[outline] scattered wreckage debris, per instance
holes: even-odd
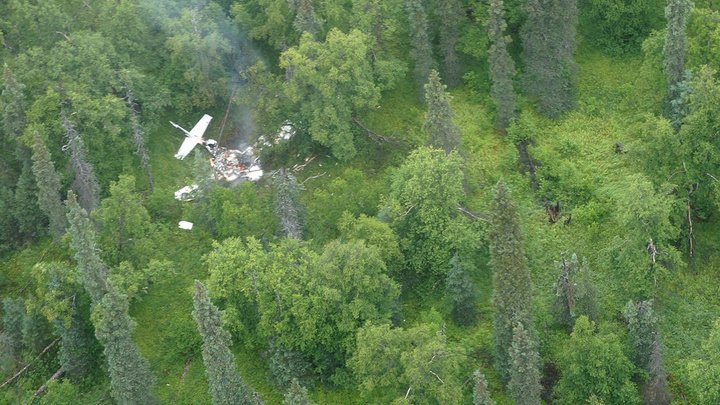
[[[179,221],[178,224],[178,228],[185,230],[192,230],[194,224],[192,222],[184,221]]]
[[[257,182],[263,177],[264,173],[263,169],[255,151],[266,147],[270,147],[289,140],[296,134],[296,129],[291,122],[285,121],[275,135],[269,138],[265,136],[260,136],[254,146],[245,146],[243,150],[220,147],[215,139],[204,140],[203,136],[212,119],[210,115],[205,114],[189,132],[179,125],[171,121],[172,125],[185,133],[186,137],[175,156],[178,160],[182,160],[198,145],[203,145],[210,155],[210,164],[215,179],[233,183],[248,181]],[[192,184],[175,191],[174,196],[176,200],[185,202],[194,200],[199,195],[199,184]],[[186,221],[179,221],[178,228],[185,230],[192,230],[194,223]],[[314,157],[307,159],[297,170],[304,168]]]
[[[196,198],[199,191],[199,185],[195,184],[191,184],[193,185],[186,186],[174,192],[174,198],[179,201],[191,201]]]

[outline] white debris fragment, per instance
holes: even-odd
[[[178,226],[180,229],[187,230],[192,230],[194,224],[192,222],[184,221],[179,221]]]
[[[191,201],[197,196],[198,188],[200,187],[196,184],[191,184],[193,185],[186,186],[174,192],[174,198],[179,201]]]

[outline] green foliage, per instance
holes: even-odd
[[[374,217],[370,217],[362,215],[356,218],[352,217],[349,213],[345,213],[341,218],[338,224],[338,228],[340,232],[340,240],[344,242],[354,241],[352,240],[362,241],[368,246],[377,249],[380,256],[390,271],[397,270],[402,263],[402,254],[399,247],[398,238],[388,224]]]
[[[495,188],[495,194],[491,212],[490,235],[490,264],[493,271],[493,290],[492,301],[494,309],[493,328],[493,335],[496,367],[505,380],[509,379],[511,375],[512,361],[510,354],[513,338],[513,329],[519,321],[526,329],[530,329],[532,321],[532,291],[531,278],[523,245],[523,236],[520,228],[519,217],[516,206],[511,197],[505,183],[499,182]]]
[[[380,89],[375,83],[375,73],[369,59],[370,41],[367,35],[357,30],[353,30],[346,34],[334,27],[328,34],[324,43],[316,42],[309,34],[303,35],[298,46],[283,52],[280,59],[280,66],[290,72],[290,79],[285,85],[283,90],[289,101],[299,113],[302,121],[307,122],[307,129],[313,140],[331,149],[333,155],[339,159],[346,160],[351,158],[357,153],[353,143],[352,120],[353,116],[377,105],[380,98]]]
[[[392,89],[398,80],[403,78],[407,70],[407,62],[399,55],[405,46],[405,17],[403,5],[403,0],[353,0],[350,12],[352,27],[368,34],[371,38],[372,60],[377,76],[376,83],[384,90]]]
[[[685,33],[688,16],[692,8],[692,4],[690,0],[669,0],[665,9],[665,15],[667,22],[667,26],[665,44],[663,49],[664,61],[664,69],[670,91],[669,90],[667,100],[675,100],[677,97],[677,90],[673,89],[682,81],[685,68],[685,61],[687,49],[687,38]]]
[[[456,253],[450,261],[449,269],[446,280],[446,284],[447,292],[452,303],[452,318],[457,324],[466,326],[473,325],[477,319],[477,308],[478,294],[472,280],[467,271],[467,266]]]
[[[377,212],[377,208],[379,197],[379,186],[360,170],[349,168],[337,177],[306,194],[302,204],[306,207],[307,218],[306,225],[308,238],[324,242],[335,238],[342,232],[341,227],[347,215],[354,216],[374,216]]]
[[[461,381],[457,371],[459,367],[457,353],[449,348],[444,334],[437,331],[438,325],[430,324],[421,324],[410,329],[394,328],[386,324],[375,325],[369,324],[358,330],[357,336],[357,349],[348,364],[359,382],[360,393],[365,398],[382,398],[385,404],[405,398],[413,403],[423,404],[440,403],[458,403],[462,400]]]
[[[478,369],[473,374],[474,383],[473,390],[473,405],[495,405],[495,401],[493,401],[489,394],[488,384],[483,373]]]
[[[720,149],[712,136],[720,127],[720,121],[714,112],[720,104],[720,84],[715,77],[715,71],[707,67],[703,67],[697,73],[691,83],[691,93],[689,97],[689,114],[686,116],[679,134],[684,150],[684,159],[686,174],[689,183],[687,186],[691,193],[690,197],[694,203],[695,214],[704,217],[717,210],[720,205],[720,183],[715,178],[720,168]]]
[[[428,110],[425,116],[424,130],[428,133],[428,144],[432,147],[445,150],[448,154],[459,147],[460,143],[460,130],[453,121],[453,111],[450,105],[451,96],[445,92],[446,86],[441,83],[439,75],[436,70],[431,70],[427,83],[424,85],[425,91],[425,98]]]
[[[433,5],[437,14],[437,21],[439,29],[439,49],[443,57],[443,69],[442,69],[444,81],[449,87],[455,87],[461,83],[462,73],[462,68],[456,50],[464,17],[463,1],[459,0],[445,0],[437,2]]]
[[[717,347],[720,347],[720,320],[715,321],[708,337],[703,344],[701,349],[695,358],[687,363],[687,370],[690,378],[688,382],[691,391],[698,403],[703,404],[712,404],[720,401],[720,352]]]
[[[17,237],[23,240],[30,240],[35,239],[44,234],[47,227],[47,218],[41,210],[38,204],[38,199],[39,191],[32,172],[30,164],[26,161],[23,165],[15,190],[15,194],[14,198],[15,206],[14,214],[17,218],[18,230]]]
[[[447,155],[441,150],[426,148],[419,148],[411,153],[403,165],[393,174],[389,195],[385,201],[385,207],[382,215],[389,217],[392,226],[400,238],[401,249],[406,259],[409,270],[422,277],[433,276],[442,276],[446,273],[454,237],[458,234],[448,232],[454,222],[464,223],[464,219],[457,216],[457,209],[464,196],[462,164],[460,157],[454,152]]]
[[[406,0],[405,3],[406,14],[409,21],[410,43],[410,58],[414,64],[414,68],[413,72],[416,84],[421,90],[430,76],[430,72],[434,65],[431,43],[428,30],[427,14],[424,6],[422,0]]]
[[[594,331],[595,325],[584,316],[580,316],[577,320],[570,339],[565,345],[560,366],[561,377],[555,388],[558,404],[576,404],[583,403],[594,396],[596,401],[603,403],[639,404],[640,400],[638,396],[637,389],[631,379],[634,372],[634,367],[624,354],[617,336],[611,333],[602,335],[598,334]]]
[[[14,361],[19,359],[20,353],[23,346],[23,320],[25,316],[25,309],[23,299],[6,297],[3,301],[3,316],[2,323],[6,346],[4,347],[6,355]]]
[[[107,292],[97,304],[93,311],[92,318],[97,339],[104,347],[104,353],[108,366],[108,372],[111,382],[111,394],[114,400],[121,404],[155,404],[155,399],[150,389],[153,383],[153,377],[150,371],[149,364],[142,356],[132,339],[132,335],[135,323],[128,313],[128,298],[110,284]]]
[[[94,337],[92,326],[89,321],[89,299],[82,291],[82,287],[77,269],[60,262],[41,262],[34,267],[32,272],[36,283],[35,299],[30,302],[32,308],[39,311],[45,318],[53,324],[57,333],[61,338],[58,356],[61,365],[67,377],[76,382],[93,370],[99,354],[99,346]]]
[[[49,382],[47,389],[47,393],[40,398],[40,405],[74,405],[78,403],[82,400],[82,393],[80,389],[77,385],[73,385],[70,381],[66,380],[58,381],[57,380]]]
[[[307,32],[314,37],[316,36],[322,27],[321,21],[319,19],[314,10],[313,0],[296,0],[296,12],[295,19],[293,22],[293,26],[300,34]]]
[[[596,288],[590,274],[586,258],[580,266],[576,255],[573,253],[568,261],[563,256],[560,262],[555,263],[560,270],[558,278],[554,286],[555,290],[555,300],[553,308],[555,312],[556,319],[558,323],[570,329],[573,327],[576,318],[582,314],[593,320],[597,319],[598,314],[596,298]]]
[[[491,94],[496,110],[495,126],[497,130],[504,131],[510,124],[515,112],[515,94],[513,90],[513,78],[516,72],[514,61],[508,52],[507,47],[511,40],[505,33],[506,28],[504,4],[502,0],[492,0],[488,9],[489,14],[486,24],[491,43],[488,58],[490,77],[492,83]]]
[[[166,47],[169,52],[169,70],[175,74],[171,77],[177,81],[175,88],[190,88],[185,92],[190,96],[177,99],[186,109],[195,108],[208,108],[226,96],[229,86],[228,63],[236,62],[233,54],[235,50],[230,39],[224,35],[230,23],[222,9],[216,2],[210,1],[201,7],[197,5],[186,6],[180,12],[179,16],[169,18],[163,22],[169,34],[166,41]]]
[[[120,291],[127,296],[128,300],[131,302],[138,298],[142,294],[147,293],[150,285],[164,279],[168,279],[176,276],[175,265],[172,261],[165,260],[151,259],[147,265],[141,267],[137,267],[128,262],[121,262],[108,276],[110,282]]]
[[[286,169],[281,169],[273,176],[273,183],[275,190],[275,195],[276,215],[283,231],[288,238],[303,239],[303,215],[304,217],[303,208],[299,201],[299,193],[303,189],[303,185],[299,183],[294,175]]]
[[[68,193],[68,197],[66,204],[68,210],[67,217],[69,224],[69,231],[71,238],[70,245],[75,254],[74,256],[80,271],[80,278],[85,289],[91,298],[93,305],[99,303],[108,287],[106,278],[108,270],[107,267],[100,257],[96,247],[96,240],[95,229],[86,212],[83,208],[78,205],[75,195],[72,191]]]
[[[246,245],[234,237],[215,245],[215,250],[207,256],[212,290],[229,308],[228,319],[236,323],[234,329],[256,328],[260,337],[273,342],[286,350],[299,352],[308,357],[317,371],[327,373],[344,364],[345,360],[354,350],[356,329],[366,321],[387,321],[395,310],[399,289],[397,284],[384,274],[385,266],[377,249],[365,246],[362,241],[332,242],[325,247],[320,256],[296,239],[285,239],[265,251],[255,239],[248,239]]]
[[[632,362],[639,368],[644,369],[649,371],[652,352],[655,342],[659,340],[657,323],[657,319],[652,311],[653,300],[636,302],[630,301],[627,304],[623,315],[627,323],[629,335],[633,349],[632,354]]]
[[[620,0],[598,0],[586,3],[588,7],[583,10],[585,23],[593,30],[586,38],[600,48],[612,54],[617,55],[639,51],[642,42],[661,21],[662,17],[660,12],[662,4],[661,0],[642,0],[629,2]]]
[[[242,380],[235,365],[235,360],[229,348],[231,341],[230,334],[224,330],[220,311],[211,302],[206,288],[201,282],[196,280],[193,302],[194,309],[192,314],[197,324],[198,330],[203,338],[203,360],[209,382],[209,389],[213,399],[213,405],[250,404],[250,397],[251,393]]]
[[[49,225],[50,233],[57,242],[64,233],[67,226],[67,221],[62,203],[60,194],[61,190],[61,185],[59,176],[55,169],[48,149],[43,139],[39,133],[35,132],[32,147],[32,169],[38,188],[37,200],[40,207],[45,213],[49,219]]]
[[[235,2],[231,7],[231,12],[235,20],[243,30],[247,31],[252,38],[265,41],[272,47],[277,50],[284,50],[285,47],[295,43],[297,38],[292,22],[293,16],[292,3],[285,0],[250,0],[243,2]]]
[[[286,405],[312,405],[313,403],[309,398],[306,388],[300,385],[297,379],[293,379],[291,383],[290,387],[284,397],[283,403]]]
[[[215,225],[218,238],[223,239],[236,236],[242,238],[254,236],[262,240],[269,240],[276,234],[277,226],[277,219],[273,210],[270,194],[252,182],[244,182],[238,186],[230,188],[220,187],[214,187],[210,192],[208,204],[212,221]]]
[[[98,241],[102,247],[103,260],[111,266],[115,266],[124,261],[128,261],[137,266],[145,266],[154,251],[150,240],[153,236],[153,229],[149,213],[143,205],[141,197],[135,188],[135,180],[134,176],[121,175],[116,182],[110,184],[110,196],[102,200],[98,209],[94,211],[92,216],[100,226]]]
[[[511,361],[510,375],[510,379],[508,383],[508,390],[516,405],[532,405],[539,404],[542,387],[540,383],[541,379],[541,370],[542,363],[537,348],[537,343],[534,337],[529,333],[525,329],[522,322],[517,322],[513,329],[512,345],[509,349],[509,353]]]
[[[578,21],[577,0],[529,0],[525,5],[527,18],[521,29],[521,34],[523,50],[522,55],[525,66],[523,81],[526,93],[538,101],[538,111],[549,117],[556,117],[572,108],[575,103],[575,63],[573,59],[576,46],[576,26]]]
[[[679,233],[679,228],[674,222],[677,203],[669,185],[663,185],[658,189],[642,174],[633,174],[617,182],[612,183],[599,191],[614,201],[612,220],[613,224],[624,231],[623,235],[616,235],[610,243],[615,250],[612,256],[611,262],[617,275],[628,281],[621,288],[628,298],[646,299],[653,297],[656,290],[658,281],[667,276],[668,270],[682,263],[679,253],[673,244]]]

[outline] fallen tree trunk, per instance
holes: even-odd
[[[48,381],[43,384],[35,393],[34,396],[35,397],[41,396],[45,394],[48,388],[49,383],[58,379],[64,372],[63,368],[61,366],[51,377]]]
[[[44,354],[52,348],[61,338],[57,338],[46,347],[42,351],[38,356],[26,365],[9,379],[0,385],[0,389],[1,389],[13,382],[17,378],[21,375],[36,361]]]

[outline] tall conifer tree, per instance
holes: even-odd
[[[60,178],[54,167],[50,154],[42,138],[39,133],[35,132],[32,147],[32,168],[38,187],[38,203],[41,209],[45,212],[49,219],[49,230],[55,241],[58,242],[64,233],[67,226],[67,220],[60,196],[61,188]]]
[[[447,291],[452,302],[452,316],[454,321],[460,325],[470,325],[474,324],[477,318],[477,292],[472,280],[465,270],[463,264],[456,253],[450,261],[450,266],[446,280]]]
[[[575,98],[575,90],[574,79],[576,67],[573,58],[576,46],[576,28],[578,20],[577,0],[529,0],[524,4],[527,18],[521,29],[521,33],[525,70],[523,80],[525,91],[531,96],[537,99],[539,112],[549,117],[556,117],[572,108]]]
[[[203,339],[203,359],[207,373],[210,393],[213,399],[213,404],[220,405],[251,404],[252,395],[242,380],[237,370],[234,357],[229,348],[231,341],[230,334],[223,329],[223,323],[219,309],[213,305],[209,298],[206,287],[200,281],[196,280],[193,302],[194,309],[192,314],[197,324],[199,332]]]
[[[537,351],[537,345],[533,336],[526,331],[522,322],[517,322],[513,330],[513,338],[510,350],[511,363],[510,378],[508,385],[508,390],[516,405],[536,405],[541,403],[540,399],[541,389],[541,374],[540,370],[541,362],[540,357]]]
[[[411,50],[409,55],[414,63],[414,76],[417,84],[421,90],[427,81],[433,67],[432,50],[428,29],[427,15],[423,4],[421,0],[406,0],[405,6],[409,21]]]
[[[443,59],[443,68],[442,70],[445,83],[451,87],[457,86],[461,83],[462,75],[462,71],[456,49],[455,50],[460,34],[461,25],[463,17],[463,5],[461,1],[457,0],[441,0],[436,2],[437,13],[440,41],[440,49]]]
[[[108,270],[105,264],[100,257],[97,248],[95,229],[85,210],[78,203],[74,193],[70,190],[66,203],[68,211],[67,216],[71,238],[70,244],[75,253],[74,256],[81,274],[81,280],[94,305],[99,303],[108,288],[107,279],[107,274]]]
[[[668,0],[665,10],[665,15],[667,22],[666,36],[663,50],[664,56],[664,68],[667,80],[668,88],[668,102],[672,102],[680,97],[681,90],[680,85],[684,78],[684,69],[687,43],[686,32],[687,18],[692,8],[692,4],[690,0]]]
[[[313,405],[313,402],[309,398],[308,394],[307,389],[300,384],[297,379],[292,379],[290,387],[284,397],[283,403],[286,405]]]
[[[473,397],[473,405],[495,405],[495,402],[490,398],[488,386],[485,376],[479,369],[474,372],[473,376],[474,380]]]
[[[491,83],[491,95],[495,104],[496,110],[495,126],[497,130],[503,131],[507,129],[514,114],[516,97],[513,88],[513,78],[516,72],[514,61],[507,51],[507,45],[510,41],[510,37],[505,35],[505,30],[507,26],[505,19],[505,13],[503,0],[490,0],[489,10],[489,17],[487,21],[488,32],[491,43],[488,58]]]
[[[299,193],[302,187],[297,181],[294,175],[285,169],[280,169],[273,178],[276,194],[276,211],[285,235],[290,238],[303,239],[302,207],[299,200]]]
[[[314,7],[314,0],[297,0],[297,6],[295,19],[293,23],[294,28],[301,34],[305,32],[309,33],[314,37],[316,37],[321,27],[321,22],[316,13]]]
[[[92,211],[98,206],[100,197],[100,187],[92,165],[87,159],[84,144],[80,135],[77,131],[75,125],[70,119],[66,109],[69,101],[62,103],[61,112],[61,116],[62,124],[71,154],[72,167],[75,174],[75,178],[73,182],[73,188],[77,191],[79,204],[88,212]]]
[[[104,351],[111,383],[111,395],[118,404],[152,404],[157,403],[151,392],[153,378],[147,360],[143,358],[138,348],[131,338],[135,323],[128,313],[129,304],[126,296],[110,284],[109,289],[94,309],[92,319],[95,326],[95,333],[98,340],[104,347]]]
[[[453,121],[453,111],[450,105],[450,95],[445,91],[446,86],[441,83],[440,76],[436,70],[431,70],[428,82],[425,86],[425,97],[428,109],[425,118],[424,128],[428,135],[428,144],[439,149],[443,149],[446,153],[450,153],[460,145],[460,131]]]
[[[496,185],[494,202],[492,208],[490,227],[490,244],[491,266],[493,270],[493,294],[492,299],[494,310],[493,333],[497,368],[506,382],[510,375],[511,362],[509,350],[512,344],[513,329],[518,322],[523,323],[525,330],[531,330],[531,277],[527,266],[517,209],[505,184],[501,181]]]

